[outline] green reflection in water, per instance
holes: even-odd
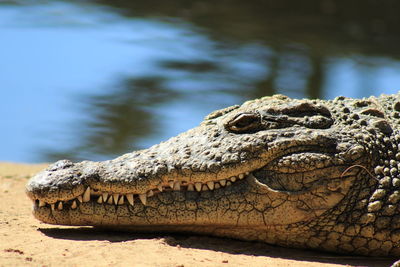
[[[375,1],[310,1],[306,2],[288,1],[231,1],[227,2],[199,1],[182,2],[178,1],[119,1],[94,1],[105,6],[109,5],[126,17],[160,18],[169,22],[189,22],[199,27],[202,33],[218,43],[217,48],[234,50],[246,43],[256,43],[271,53],[259,53],[259,59],[269,71],[262,77],[251,80],[247,83],[238,81],[242,88],[229,88],[225,93],[249,99],[276,93],[276,88],[285,88],[284,93],[294,97],[323,98],[327,72],[325,67],[330,58],[356,54],[372,56],[387,56],[398,59],[399,49],[395,44],[399,39],[399,28],[392,26],[399,22],[398,16],[393,12],[398,4],[391,2],[377,5]],[[170,102],[187,93],[169,88],[165,84],[170,77],[166,76],[157,77],[144,77],[127,79],[120,89],[109,95],[89,97],[86,101],[89,105],[88,111],[93,110],[93,120],[83,125],[88,133],[81,139],[82,145],[73,150],[88,151],[101,155],[116,155],[131,150],[140,148],[140,139],[157,136],[161,122],[150,109],[161,104]],[[169,70],[184,72],[186,76],[199,74],[206,78],[206,74],[219,74],[223,71],[217,62],[188,59],[182,60],[159,61],[159,67]],[[71,151],[63,154],[50,154],[48,158],[74,157],[75,153]],[[209,90],[209,98],[216,97],[219,89]],[[228,72],[225,76],[227,80],[236,78]]]
[[[400,3],[393,1],[361,1],[327,0],[295,1],[290,0],[276,1],[152,1],[116,1],[68,1],[74,5],[88,7],[95,6],[113,18],[121,16],[127,21],[140,19],[160,21],[177,28],[187,25],[187,35],[200,36],[207,40],[185,45],[196,45],[205,58],[197,57],[148,59],[156,62],[155,67],[144,74],[121,77],[115,77],[113,89],[103,93],[81,94],[71,101],[78,102],[82,112],[86,114],[85,119],[79,119],[72,125],[65,122],[65,128],[75,128],[71,144],[60,150],[56,147],[38,148],[40,158],[50,162],[64,157],[77,160],[110,158],[134,149],[144,148],[146,144],[158,142],[168,136],[165,132],[167,128],[186,128],[178,125],[189,126],[189,119],[182,115],[175,115],[183,119],[165,124],[166,113],[171,112],[185,102],[192,107],[192,113],[196,113],[197,118],[191,118],[190,123],[201,120],[201,116],[213,110],[254,98],[277,93],[285,93],[292,97],[326,98],[334,83],[336,73],[332,69],[333,62],[343,59],[353,59],[358,62],[358,69],[361,74],[369,73],[368,67],[383,63],[373,59],[385,58],[398,61],[400,54],[400,18],[398,14]],[[60,1],[33,1],[30,5],[44,5]],[[3,5],[22,5],[25,1],[6,1]],[[143,47],[155,44],[156,39],[143,43]],[[361,97],[372,92],[366,90],[356,95]],[[359,62],[360,57],[372,59]],[[169,49],[160,43],[160,49]],[[103,16],[104,21],[111,17]],[[206,44],[210,46],[201,51]]]

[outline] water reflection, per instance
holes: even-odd
[[[0,86],[11,90],[1,89],[5,100],[0,107],[1,114],[7,114],[3,122],[4,131],[0,134],[1,140],[8,140],[0,153],[0,160],[25,161],[53,161],[61,158],[103,160],[136,149],[144,148],[197,125],[207,113],[213,110],[242,102],[247,99],[280,93],[295,97],[332,98],[338,95],[360,97],[383,92],[393,93],[399,90],[400,78],[399,48],[395,44],[399,42],[398,15],[393,13],[399,3],[385,2],[378,5],[375,1],[312,1],[305,3],[289,1],[271,1],[247,2],[232,0],[230,4],[207,1],[180,2],[176,1],[115,1],[9,1],[0,3],[0,29],[3,38],[0,54],[3,63],[0,67]]]

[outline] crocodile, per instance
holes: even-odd
[[[29,180],[26,187],[27,194],[33,202],[33,214],[39,220],[48,224],[98,227],[140,232],[181,232],[263,242],[280,246],[368,256],[400,256],[400,94],[354,99],[341,96],[331,100],[293,99],[283,95],[268,96],[212,112],[198,126],[147,149],[131,152],[114,159],[100,162],[86,161],[75,163],[68,160],[58,161]]]

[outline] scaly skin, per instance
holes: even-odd
[[[88,225],[142,231],[156,231],[196,233],[250,240],[257,240],[288,247],[309,248],[335,252],[368,255],[391,255],[400,256],[400,181],[399,177],[400,157],[400,134],[398,128],[400,121],[400,95],[373,97],[358,100],[339,97],[332,101],[314,100],[296,100],[280,95],[250,101],[211,113],[199,126],[148,149],[129,153],[110,161],[73,163],[65,160],[57,162],[31,179],[27,185],[27,194],[34,202],[34,216],[41,221],[52,224],[71,225]]]

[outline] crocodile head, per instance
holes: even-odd
[[[57,162],[31,179],[27,185],[27,193],[33,202],[33,215],[44,223],[64,225],[87,225],[141,231],[185,232],[237,238],[245,240],[258,240],[291,247],[309,247],[337,251],[340,243],[325,242],[329,233],[336,232],[340,235],[340,230],[335,230],[340,223],[347,225],[344,216],[348,207],[353,207],[364,185],[373,185],[377,181],[367,173],[373,172],[372,160],[373,156],[367,145],[370,133],[357,123],[347,123],[342,113],[343,105],[338,104],[342,99],[332,101],[312,100],[296,100],[280,95],[245,102],[242,106],[235,106],[213,112],[197,127],[147,149],[129,153],[110,161],[98,162],[87,161],[75,163],[65,160]]]

